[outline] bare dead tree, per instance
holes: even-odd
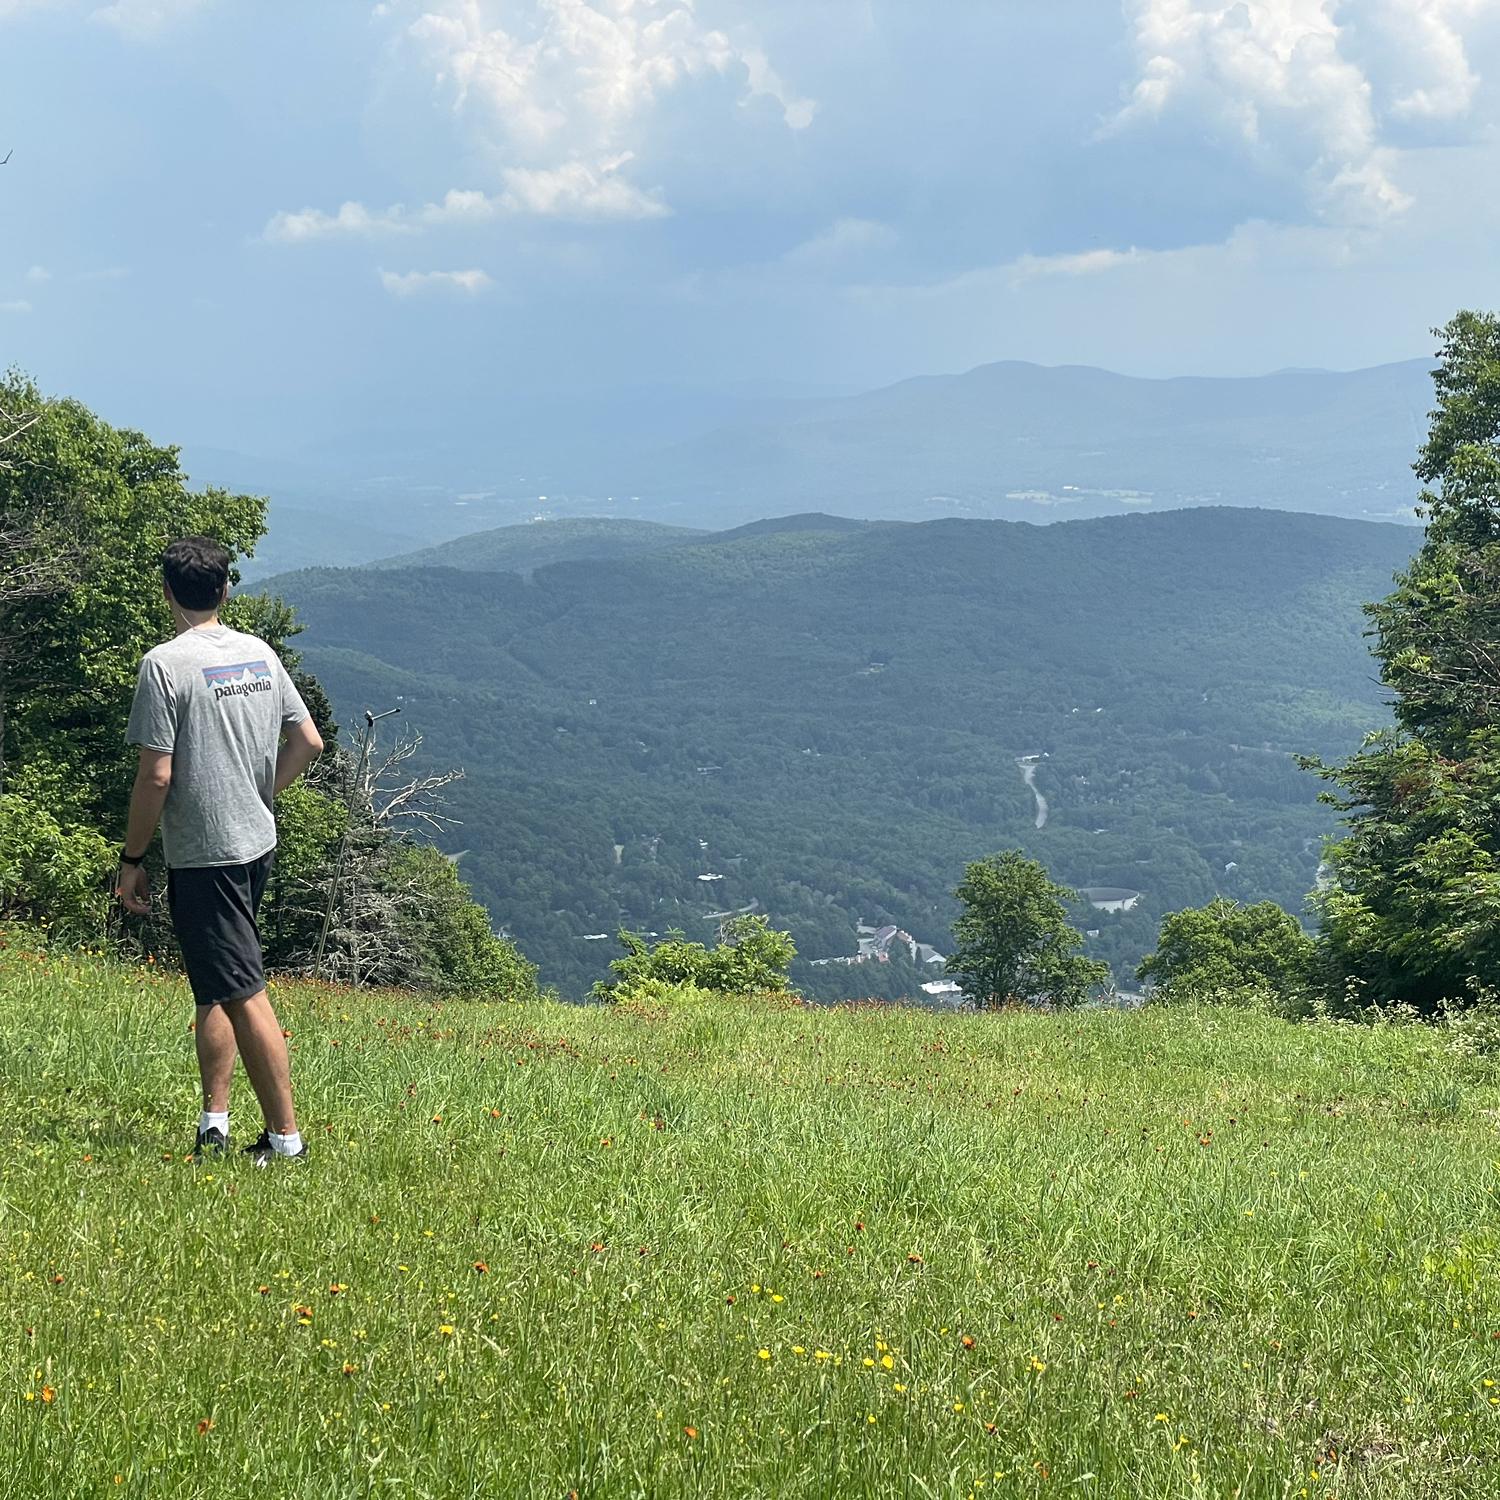
[[[367,771],[367,787],[362,789],[364,801],[371,809],[375,827],[404,835],[414,828],[430,834],[442,834],[457,826],[459,822],[443,813],[446,788],[462,779],[465,773],[460,767],[407,779],[406,773],[412,761],[419,755],[423,742],[420,732],[407,730],[400,735],[381,763]]]
[[[406,732],[360,775],[356,759],[345,750],[318,769],[313,782],[319,790],[351,807],[352,825],[323,955],[322,973],[334,982],[360,986],[397,986],[420,982],[421,953],[414,951],[410,938],[436,906],[432,882],[405,856],[415,843],[458,825],[444,809],[446,789],[464,776],[460,769],[414,774],[423,742],[419,733]],[[276,893],[280,913],[271,913],[272,930],[279,917],[308,938],[306,946],[284,956],[282,966],[297,972],[311,971],[313,952],[311,943],[328,899],[334,864],[330,861]]]

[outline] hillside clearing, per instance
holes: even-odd
[[[992,1495],[1489,1496],[1500,1443],[1496,1092],[1488,1067],[1436,1028],[1300,1025],[1217,1010],[955,1017],[888,1009],[825,1010],[684,999],[646,1008],[421,1003],[407,996],[282,988],[310,1165],[271,1171],[182,1161],[195,1111],[186,994],[173,978],[85,959],[36,956],[16,941],[0,954],[0,1092],[4,1114],[1,1421],[10,1496],[263,1494],[269,1496]],[[246,1141],[259,1123],[240,1080],[234,1129]]]

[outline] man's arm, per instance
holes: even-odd
[[[154,836],[171,783],[173,758],[171,753],[141,747],[130,805],[124,853],[134,859],[144,856]],[[147,915],[150,911],[149,878],[143,864],[121,863],[115,894],[127,909],[138,915]]]
[[[279,794],[296,781],[324,750],[324,743],[312,719],[309,717],[287,726],[285,739],[279,750],[275,772],[274,791]]]

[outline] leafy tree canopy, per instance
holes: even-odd
[[[1339,766],[1312,765],[1340,790],[1331,797],[1346,815],[1347,834],[1329,854],[1335,880],[1319,897],[1328,979],[1335,992],[1356,1002],[1407,1003],[1428,1011],[1500,982],[1500,571],[1500,318],[1465,311],[1442,329],[1431,430],[1414,468],[1427,485],[1421,501],[1428,522],[1424,545],[1386,600],[1370,607],[1382,679],[1393,692],[1397,730],[1372,736],[1360,753]]]
[[[959,945],[947,962],[947,973],[960,982],[968,995],[980,1006],[1040,1002],[1055,1006],[1072,1006],[1084,1002],[1091,989],[1109,981],[1109,965],[1077,953],[1084,939],[1068,922],[1066,902],[1076,899],[1075,893],[1052,882],[1043,866],[1016,851],[1007,851],[970,863],[955,894],[963,909],[952,929]]]
[[[134,758],[123,736],[140,658],[175,628],[161,590],[160,554],[170,540],[189,533],[213,536],[236,558],[248,556],[265,531],[265,502],[219,489],[190,490],[175,448],[155,445],[139,433],[114,429],[76,401],[48,399],[24,376],[0,379],[0,914],[22,918],[69,942],[99,939],[110,909],[103,879],[114,865]],[[446,858],[377,818],[368,787],[355,799],[352,762],[336,745],[337,727],[326,695],[290,644],[303,627],[282,598],[250,595],[231,598],[225,622],[260,636],[278,653],[299,687],[329,748],[313,780],[291,787],[278,804],[280,855],[263,920],[267,960],[282,967],[305,968],[319,929],[336,851],[358,803],[361,859],[351,871],[345,903],[370,914],[357,934],[377,957],[357,972],[446,993],[534,995],[536,970],[492,926]],[[375,800],[400,803],[423,783],[417,782]]]
[[[616,978],[611,983],[598,982],[592,990],[596,999],[613,1001],[665,987],[684,986],[724,993],[745,994],[791,992],[788,971],[796,951],[789,934],[772,929],[766,916],[749,914],[728,919],[721,928],[719,943],[711,949],[700,943],[687,941],[684,934],[677,930],[653,947],[640,935],[622,930],[618,939],[627,952],[609,965]]]
[[[1141,963],[1136,976],[1142,983],[1155,983],[1160,1000],[1244,1000],[1271,996],[1293,1005],[1308,980],[1315,944],[1292,915],[1270,901],[1245,905],[1220,897],[1206,905],[1170,914],[1163,922],[1157,949]]]
[[[51,584],[45,595],[0,601],[0,706],[5,706],[0,761],[23,764],[30,785],[43,795],[54,817],[118,821],[129,789],[128,758],[121,736],[141,654],[171,633],[171,619],[161,591],[159,555],[170,540],[186,534],[211,534],[236,557],[249,554],[265,531],[265,501],[219,489],[190,490],[175,447],[158,446],[139,433],[113,428],[76,401],[44,398],[31,381],[13,373],[0,381],[0,411],[27,413],[26,423],[4,447],[0,478],[0,534],[30,540],[33,555],[55,548]]]

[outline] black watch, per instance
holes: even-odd
[[[130,856],[123,847],[120,856],[120,864],[127,866],[136,867],[142,865],[147,857],[145,853],[139,856]]]

